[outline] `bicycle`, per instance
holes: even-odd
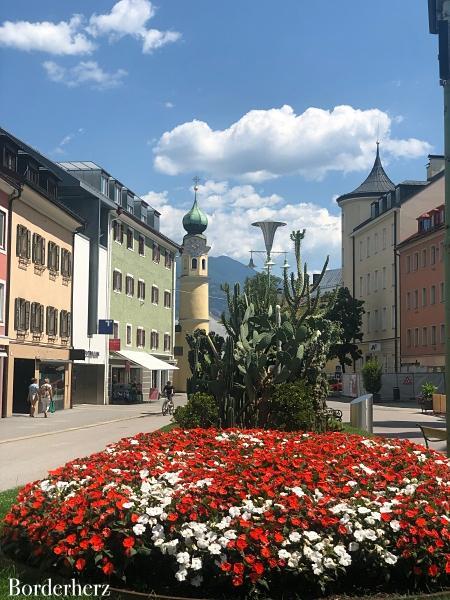
[[[168,414],[171,415],[174,413],[175,408],[172,397],[171,395],[164,400],[162,407],[162,415],[164,416]]]

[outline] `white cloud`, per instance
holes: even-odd
[[[289,105],[279,108],[264,110],[252,110],[224,130],[214,130],[205,122],[197,120],[184,123],[163,134],[154,149],[154,165],[160,171],[170,175],[196,171],[204,172],[213,177],[233,177],[252,182],[256,182],[288,174],[299,174],[308,179],[319,180],[331,171],[349,172],[367,170],[373,163],[376,138],[380,137],[384,154],[392,157],[415,158],[427,154],[432,147],[427,142],[412,138],[406,139],[391,138],[392,119],[387,113],[377,109],[362,110],[343,105],[330,110],[310,108],[298,116]]]
[[[206,232],[208,243],[212,246],[211,254],[215,256],[225,254],[246,263],[249,259],[251,249],[264,249],[263,238],[260,230],[251,226],[253,222],[269,218],[286,222],[287,226],[279,229],[276,235],[273,251],[292,252],[292,243],[289,237],[293,230],[306,228],[307,232],[303,246],[306,257],[315,268],[320,268],[328,253],[337,265],[340,261],[341,227],[340,216],[333,215],[327,209],[310,202],[302,202],[294,204],[286,203],[283,198],[275,194],[267,195],[260,194],[252,185],[230,186],[228,182],[209,180],[199,186],[198,195],[200,207],[207,213],[209,223]],[[182,219],[189,207],[181,208],[173,205],[169,198],[168,192],[150,192],[142,197],[161,212],[161,229],[163,233],[180,242],[183,232]]]
[[[170,101],[166,101],[164,104],[165,107],[169,109],[174,108],[175,104]]]
[[[76,87],[83,84],[87,84],[96,89],[107,89],[119,86],[122,82],[123,78],[127,75],[127,71],[120,69],[114,72],[106,72],[94,61],[82,61],[74,67],[68,69],[52,61],[45,61],[43,66],[47,73],[49,79],[55,82],[62,83],[69,87]]]
[[[66,146],[76,137],[85,133],[85,129],[81,127],[79,128],[78,128],[76,132],[70,133],[64,136],[61,140],[57,146],[53,151],[54,154],[62,155],[65,154],[65,146]]]
[[[109,14],[95,15],[90,16],[88,32],[95,37],[103,35],[108,35],[111,41],[122,38],[123,36],[130,35],[141,40],[143,45],[142,49],[144,53],[150,53],[154,50],[170,43],[177,41],[181,36],[180,32],[170,31],[162,31],[155,29],[147,29],[146,24],[155,15],[155,9],[149,0],[119,0],[112,8]]]
[[[95,44],[79,31],[82,24],[82,16],[74,15],[68,22],[64,21],[54,23],[46,21],[40,22],[16,21],[18,22],[5,21],[0,27],[0,45],[26,51],[40,51],[58,55],[74,55],[91,53],[95,48]]]

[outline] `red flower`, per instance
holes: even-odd
[[[80,558],[76,561],[75,566],[75,567],[78,571],[82,571],[84,568],[86,564],[86,560],[84,558]]]
[[[110,575],[114,572],[114,566],[111,562],[107,562],[102,566],[102,570],[104,573],[104,574],[109,576]]]
[[[438,575],[439,570],[437,566],[438,565],[433,564],[429,566],[428,573],[431,577],[436,577],[437,573]]]
[[[125,548],[130,548],[134,547],[135,543],[135,538],[130,536],[126,538],[125,538],[122,543]]]

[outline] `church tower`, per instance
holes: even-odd
[[[208,251],[207,240],[204,234],[208,224],[207,216],[199,207],[197,201],[198,179],[195,179],[194,191],[195,197],[192,208],[183,218],[183,226],[186,231],[183,241],[181,255],[181,275],[179,279],[179,290],[180,294],[179,307],[179,320],[176,330],[174,352],[179,370],[174,373],[174,385],[177,392],[186,392],[187,380],[191,375],[188,359],[189,347],[186,340],[186,334],[198,329],[202,329],[209,333],[209,295],[208,272]]]

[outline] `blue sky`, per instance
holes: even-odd
[[[288,231],[305,226],[308,231],[304,252],[312,269],[318,269],[329,251],[333,268],[340,265],[339,210],[333,198],[356,187],[365,177],[371,165],[378,131],[385,168],[393,181],[424,178],[427,152],[442,152],[442,90],[438,84],[437,39],[428,33],[427,2],[399,0],[357,1],[254,0],[219,2],[208,0],[164,0],[154,4],[146,0],[18,0],[0,5],[0,72],[2,125],[55,160],[94,160],[162,211],[162,230],[179,240],[182,234],[180,219],[192,200],[192,177],[197,173],[203,180],[199,197],[211,220],[208,232],[213,254],[228,254],[245,262],[249,249],[262,244],[250,221],[273,216],[289,222],[277,239],[276,249],[289,249]],[[331,112],[344,104],[348,109]]]

